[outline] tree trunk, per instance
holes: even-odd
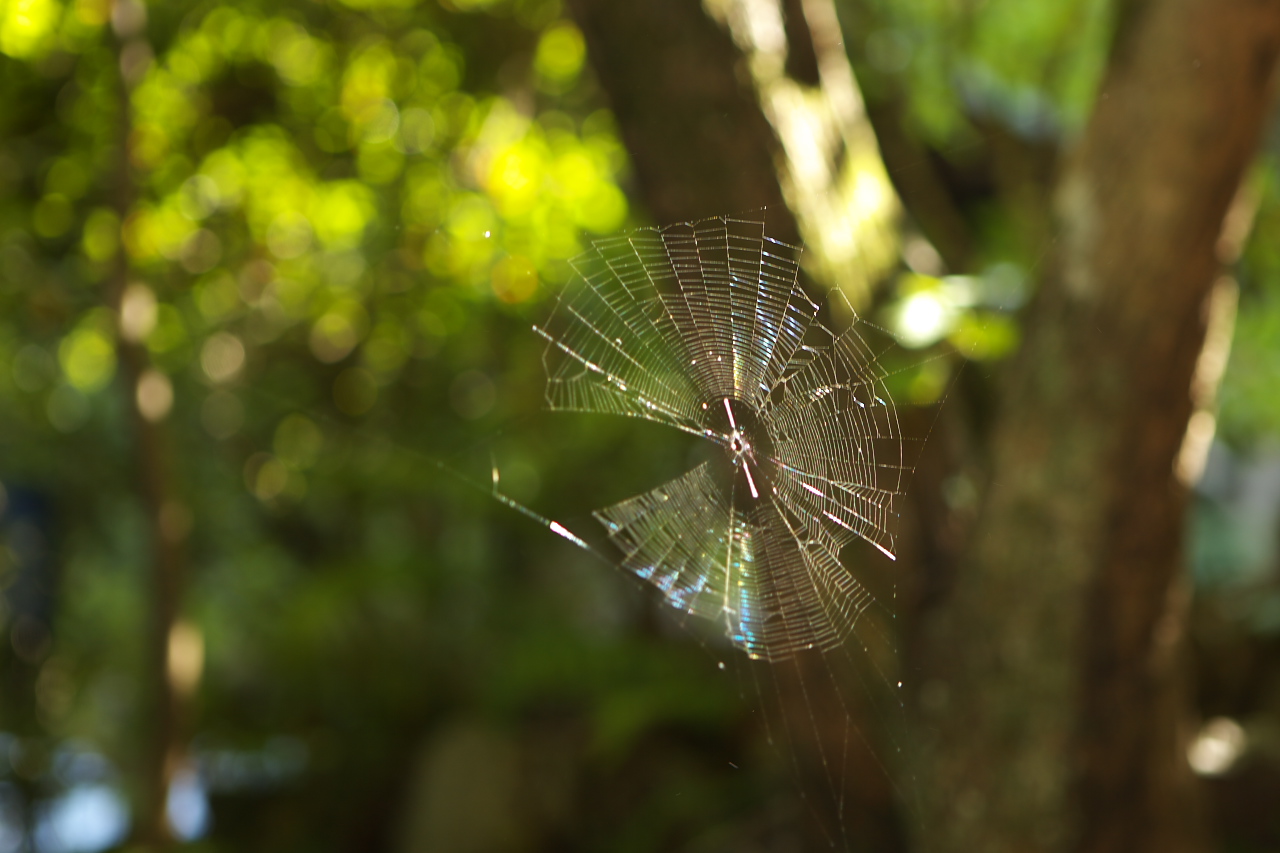
[[[1174,475],[1192,407],[1192,376],[1205,334],[1207,303],[1220,266],[1218,243],[1228,209],[1256,147],[1268,106],[1280,35],[1280,3],[1251,0],[1152,0],[1128,6],[1093,116],[1056,189],[1058,240],[1049,269],[1027,319],[1024,345],[1001,396],[984,501],[950,594],[925,616],[918,640],[914,778],[920,787],[917,846],[934,851],[1195,851],[1208,849],[1194,782],[1185,760],[1186,708],[1182,643],[1186,595],[1180,555],[1188,486]]]
[[[189,522],[173,482],[173,470],[167,431],[161,423],[168,410],[146,414],[143,402],[143,384],[152,364],[141,335],[128,329],[126,300],[133,274],[126,248],[121,246],[103,294],[118,323],[117,353],[121,371],[121,387],[129,413],[136,475],[135,492],[146,514],[149,538],[149,621],[143,628],[146,633],[140,748],[138,806],[133,824],[132,841],[144,852],[172,849],[175,840],[168,820],[167,805],[170,786],[184,758],[184,718],[190,690],[174,679],[174,642],[186,565],[185,542]],[[113,9],[116,55],[116,83],[120,109],[117,130],[114,208],[121,222],[127,221],[139,192],[130,153],[133,125],[131,98],[137,79],[129,70],[129,56],[152,55],[146,41],[146,11],[139,0],[114,0]]]
[[[643,2],[616,2],[612,0],[569,0],[568,5],[586,39],[593,67],[609,97],[649,211],[660,224],[772,206],[780,229],[774,236],[796,243],[798,230],[786,210],[775,166],[781,147],[751,87],[742,52],[696,0],[647,0]]]

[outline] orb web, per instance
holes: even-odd
[[[881,367],[850,308],[842,327],[819,320],[820,308],[798,284],[800,248],[767,236],[763,211],[756,215],[718,217],[601,240],[572,263],[582,282],[566,291],[540,333],[546,340],[547,404],[551,409],[624,415],[664,424],[719,446],[712,458],[666,484],[593,513],[622,554],[623,566],[658,589],[674,608],[722,623],[729,640],[753,658],[784,660],[805,649],[830,650],[843,642],[873,598],[841,562],[841,549],[857,537],[894,557],[894,504],[907,476],[900,426]]]

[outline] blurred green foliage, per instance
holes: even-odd
[[[910,118],[923,139],[943,149],[976,145],[971,123],[975,120],[995,120],[1022,134],[1041,135],[1078,132],[1089,112],[1105,63],[1115,10],[1108,0],[1051,0],[1030,5],[1012,0],[994,0],[976,5],[945,0],[862,0],[845,0],[845,6],[862,6],[875,26],[866,33],[862,51],[869,66],[879,73],[900,79],[909,95]]]
[[[554,0],[236,4],[13,0],[0,10],[0,374],[0,496],[47,496],[50,613],[29,613],[11,599],[0,615],[6,635],[29,623],[36,641],[6,647],[0,727],[39,761],[0,773],[0,816],[12,829],[14,789],[40,802],[85,779],[54,780],[58,744],[78,743],[106,755],[129,783],[145,744],[151,544],[135,459],[160,452],[178,498],[161,510],[162,528],[185,543],[188,565],[180,626],[199,687],[187,734],[214,808],[212,841],[229,849],[361,849],[414,842],[396,828],[429,804],[405,800],[444,721],[471,718],[522,743],[565,726],[566,797],[594,803],[592,778],[622,774],[661,730],[694,738],[693,758],[727,742],[740,714],[734,684],[705,678],[706,654],[636,639],[637,593],[446,472],[439,461],[485,482],[490,458],[501,461],[505,489],[525,500],[572,490],[581,471],[547,471],[531,446],[543,442],[587,460],[616,448],[619,430],[604,422],[535,424],[501,447],[473,441],[541,407],[540,344],[529,328],[587,240],[627,225],[626,155],[585,67],[584,39]],[[733,785],[707,782],[709,797],[673,811],[647,798],[671,796],[655,777],[634,790],[635,802],[593,820],[585,805],[510,819],[525,841],[564,834],[605,849],[627,814],[654,818],[636,826],[637,849],[658,849]],[[135,386],[116,357],[120,342],[142,341],[150,364]],[[138,447],[128,415],[134,405],[163,431],[166,449]],[[0,587],[32,569],[11,549],[0,572]],[[298,759],[271,771],[274,743]]]
[[[1230,362],[1223,389],[1220,425],[1223,437],[1236,449],[1245,451],[1274,443],[1280,416],[1280,393],[1280,325],[1280,242],[1274,238],[1280,234],[1280,145],[1272,138],[1265,156],[1251,177],[1249,191],[1255,195],[1258,207],[1252,235],[1245,247],[1239,271],[1241,293]]]

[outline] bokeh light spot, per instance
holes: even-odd
[[[268,502],[281,495],[288,486],[289,472],[279,460],[267,453],[256,453],[247,460],[244,471],[245,484],[249,491],[261,501]]]
[[[401,118],[399,138],[402,148],[408,153],[420,153],[426,151],[431,145],[435,136],[435,124],[429,111],[420,107],[411,107],[403,111]]]
[[[525,257],[513,256],[504,259],[495,264],[492,275],[492,288],[499,300],[509,304],[517,304],[527,301],[536,294],[538,287],[538,276],[533,264]]]
[[[222,246],[221,241],[214,232],[208,229],[199,229],[190,235],[184,242],[181,253],[181,262],[184,269],[191,273],[196,274],[204,273],[215,267],[222,256]]]
[[[364,363],[375,372],[384,375],[393,373],[401,367],[409,356],[411,345],[410,335],[403,325],[396,322],[385,321],[378,324],[363,349]]]
[[[139,413],[149,422],[159,422],[168,415],[172,407],[174,396],[172,385],[168,377],[163,373],[153,368],[148,368],[139,378],[136,389],[135,400]]]
[[[275,431],[273,449],[277,457],[288,467],[298,470],[306,469],[315,463],[323,446],[324,440],[323,434],[317,425],[304,415],[295,413],[284,418]]]
[[[1187,754],[1188,763],[1196,773],[1205,776],[1215,776],[1224,774],[1233,766],[1247,746],[1247,737],[1242,727],[1234,720],[1224,717],[1216,717],[1206,723],[1188,747]]]
[[[279,214],[272,222],[267,232],[266,239],[267,248],[279,259],[289,259],[299,257],[310,248],[312,241],[312,229],[308,220],[300,214],[292,211]]]
[[[351,320],[346,314],[338,311],[330,311],[319,318],[312,327],[309,339],[310,349],[317,360],[326,363],[334,363],[344,358],[352,351],[359,341],[359,334]]]
[[[114,212],[104,208],[98,208],[89,214],[83,227],[82,238],[83,251],[90,260],[100,262],[108,260],[114,256],[119,247],[120,235],[120,221]]]
[[[241,306],[240,294],[235,279],[226,271],[218,271],[198,282],[193,289],[193,296],[198,309],[207,320],[214,321],[223,319],[236,312]]]
[[[236,377],[244,365],[246,353],[243,343],[235,336],[227,332],[219,332],[209,338],[202,347],[200,359],[202,368],[210,380],[216,383],[224,383]]]
[[[68,381],[75,389],[84,392],[91,392],[105,385],[113,376],[116,364],[114,344],[102,330],[91,325],[79,328],[67,336],[59,346],[59,362]]]
[[[546,81],[562,84],[573,80],[582,69],[586,54],[584,41],[581,33],[572,23],[562,22],[552,26],[542,35],[535,54],[534,65],[535,71]]]
[[[131,342],[140,342],[146,339],[155,328],[158,316],[158,306],[153,292],[147,285],[133,281],[127,286],[121,300],[120,317],[120,331],[123,338]]]
[[[9,0],[0,10],[0,51],[14,58],[27,58],[44,51],[56,27],[61,11],[60,5],[52,0]]]

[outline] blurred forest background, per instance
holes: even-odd
[[[732,654],[712,626],[680,625],[653,594],[486,495],[492,465],[512,498],[573,521],[681,471],[688,447],[638,423],[543,412],[542,340],[532,333],[589,240],[630,228],[773,205],[784,239],[804,239],[812,293],[836,286],[902,344],[887,356],[905,426],[928,442],[906,505],[890,606],[899,610],[907,709],[894,717],[910,770],[883,744],[852,771],[840,843],[856,850],[1280,850],[1280,142],[1268,89],[1280,35],[1276,4],[1190,0],[653,0],[254,0],[233,4],[171,0],[0,0],[0,853],[145,849],[313,851],[824,850],[795,781],[806,763],[769,746],[754,692],[715,664]],[[1082,569],[999,548],[1021,536],[1081,559]],[[1124,262],[1084,276],[1072,263],[1106,242]],[[1036,512],[1020,483],[1089,507]],[[1203,223],[1160,230],[1140,211],[1193,211]],[[1111,449],[1062,452],[1044,421]],[[1112,749],[1099,730],[1137,716]],[[1090,696],[1111,678],[1142,693]],[[1163,846],[1173,812],[1193,827]],[[1026,644],[991,652],[1001,635],[1022,631]],[[1173,661],[1145,682],[1153,648]],[[1081,314],[1071,299],[1112,294]],[[1140,183],[1165,165],[1177,181]],[[1047,403],[1025,389],[1064,388]]]

